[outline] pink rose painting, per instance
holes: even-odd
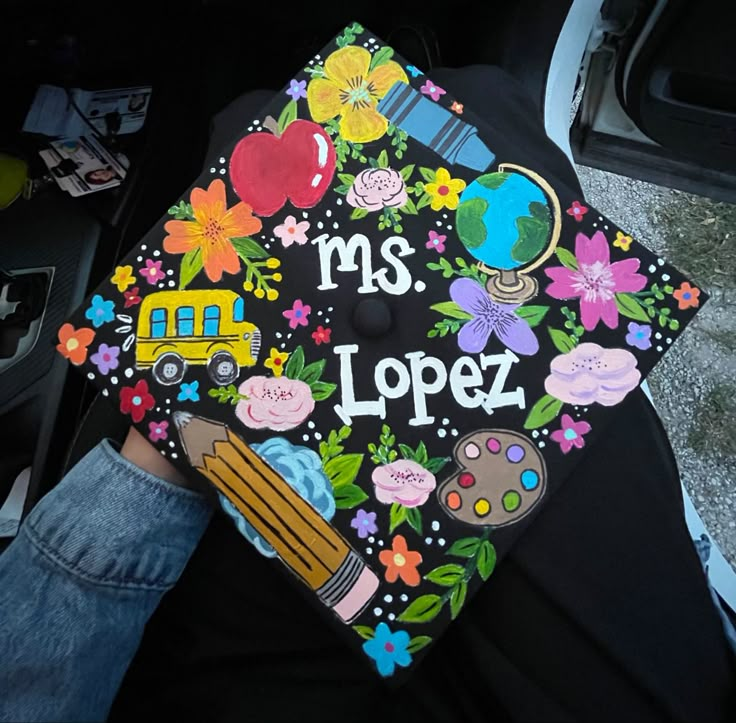
[[[293,429],[307,419],[314,409],[315,404],[309,385],[304,382],[283,377],[253,376],[244,381],[238,389],[239,394],[247,398],[240,401],[236,404],[235,414],[245,426],[255,429],[265,428],[278,431]]]
[[[364,170],[357,175],[347,195],[347,201],[351,206],[369,211],[379,211],[386,207],[397,208],[404,206],[408,199],[407,191],[403,178],[398,171],[388,168],[370,168]]]
[[[628,393],[638,386],[642,375],[637,368],[637,358],[630,352],[623,349],[606,349],[595,343],[582,343],[569,352],[555,357],[550,364],[550,374],[545,381],[545,388],[548,394],[566,403],[577,405],[586,405],[598,403],[604,406],[612,406],[621,402]]]
[[[576,237],[575,254],[578,269],[572,269],[565,266],[554,267],[545,269],[545,273],[553,282],[546,288],[546,293],[554,298],[562,300],[576,298],[580,299],[581,322],[586,330],[593,331],[601,319],[607,327],[614,329],[618,326],[619,318],[615,294],[625,292],[638,292],[646,285],[646,277],[638,272],[640,261],[637,257],[611,263],[609,246],[605,236],[600,230],[590,238],[579,232]]]
[[[413,460],[400,459],[391,463],[377,467],[372,474],[372,478],[375,488],[375,496],[378,501],[384,504],[398,503],[406,507],[417,507],[423,505],[436,486],[436,480],[433,474]]]

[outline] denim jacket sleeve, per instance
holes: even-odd
[[[148,474],[120,456],[106,440],[86,456],[35,508],[20,528],[18,536],[0,558],[0,721],[104,720],[142,636],[144,627],[165,592],[175,584],[205,529],[211,516],[211,506],[199,495]]]

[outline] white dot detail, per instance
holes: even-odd
[[[109,393],[107,389],[102,389],[102,395],[106,397],[110,394]]]
[[[408,600],[408,596],[405,594],[401,594],[400,599],[403,602],[407,602]]]
[[[325,213],[326,217],[330,218],[332,216],[332,212],[329,208]]]
[[[539,448],[544,448],[546,445],[544,441],[540,441],[538,444]]]
[[[308,212],[305,211],[301,213],[304,219],[308,218],[309,215]]]
[[[371,536],[368,538],[368,542],[372,544],[375,542],[375,537],[373,536]]]
[[[371,547],[367,547],[366,550],[366,554],[371,555],[373,553],[373,549]]]
[[[377,545],[380,547],[383,547],[384,543],[384,541],[380,539],[377,541]]]
[[[338,228],[339,230],[339,224],[338,222],[334,222],[333,225],[333,229],[337,230]]]
[[[378,607],[376,607],[375,609],[374,607],[373,613],[376,617],[380,617],[383,613],[383,612],[382,608]]]
[[[343,203],[342,199],[337,199],[336,201],[336,205],[340,206],[340,205],[344,204]]]
[[[395,615],[394,613],[389,613],[388,616],[387,615],[389,621],[394,621],[396,616]]]
[[[226,171],[226,169],[225,168],[221,168],[219,171],[220,176],[221,175],[225,175]]]
[[[441,547],[445,546],[446,542],[447,541],[443,538],[439,538],[437,542],[440,547]]]
[[[226,161],[227,160],[223,157],[220,157],[219,160],[220,163],[225,163]]]
[[[436,532],[440,529],[440,525],[439,521],[435,520],[431,522],[431,529]]]
[[[309,436],[308,434],[304,434],[302,437],[302,439],[304,442],[308,442],[309,440]]]
[[[425,540],[425,544],[427,545],[431,545],[433,541],[433,538],[429,537],[426,537]]]
[[[657,272],[656,271],[656,266],[652,264],[648,267],[648,271],[651,273]]]
[[[324,225],[322,221],[319,221],[317,224],[317,228],[320,230],[322,230],[324,227]]]
[[[661,353],[663,351],[663,347],[661,346],[657,346],[656,349],[656,351]]]
[[[174,448],[175,446],[175,442],[171,441],[168,442],[169,447]]]
[[[661,274],[663,275],[661,277],[664,282],[671,280],[669,279],[671,278],[669,274]]]
[[[137,262],[141,262],[143,261],[143,257],[141,256],[137,256],[139,257],[136,257]]]
[[[118,377],[116,376],[112,376],[110,379],[111,383],[115,385],[116,384],[118,383]]]
[[[210,169],[210,173],[211,173],[215,174],[217,169],[215,167],[211,167]]]
[[[322,310],[318,310],[317,312],[317,316],[321,316],[323,315],[323,311]]]
[[[156,257],[160,256],[160,250],[157,249],[152,252],[152,254],[155,258]],[[173,274],[173,270],[166,271],[169,275]]]
[[[314,435],[314,439],[318,441],[322,440],[322,434],[318,432],[315,432]]]
[[[174,288],[176,286],[176,282],[174,280],[170,280],[169,282],[168,280],[168,285],[170,288]]]
[[[438,437],[443,438],[445,438],[447,433],[445,429],[440,428],[440,429],[437,430],[437,433]]]
[[[444,425],[448,425],[450,421],[449,418],[443,418],[442,420],[442,424]]]
[[[95,379],[95,374],[91,372],[90,371],[87,375],[87,378],[91,380]]]
[[[414,288],[416,292],[420,293],[426,290],[426,284],[425,282],[421,280],[417,280],[414,285]]]
[[[384,600],[386,603],[390,603],[393,602],[393,596],[389,594],[388,594],[384,596]]]
[[[309,429],[313,429],[315,428],[315,424],[313,421],[309,421],[307,426],[308,426]]]
[[[453,428],[451,431],[451,435],[454,437],[457,437],[459,433],[457,429]]]
[[[334,307],[330,306],[330,308],[329,306],[327,310],[328,312],[332,312],[334,311]]]
[[[172,452],[171,454],[171,458],[173,459],[177,459],[178,458],[178,454],[176,452]]]
[[[656,332],[655,335],[655,339],[660,340],[662,339],[662,335],[660,332]]]
[[[537,430],[533,430],[532,433],[532,437],[535,439],[539,437],[539,433]]]
[[[329,324],[330,323],[330,319],[331,318],[327,317],[326,316],[324,320],[326,324]]]

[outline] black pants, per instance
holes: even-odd
[[[638,391],[616,409],[605,436],[589,449],[574,472],[404,687],[392,692],[337,637],[268,562],[256,554],[222,515],[215,519],[176,588],[167,596],[148,625],[141,649],[129,671],[112,712],[112,719],[178,719],[260,721],[424,721],[671,720],[694,721],[734,720],[734,666],[684,521],[677,470],[661,424],[645,397]],[[456,71],[434,71],[432,77],[485,118],[494,131],[517,143],[518,157],[504,159],[544,171],[579,189],[573,167],[546,137],[536,108],[512,80],[496,69],[475,67]],[[272,94],[243,96],[216,119],[212,142],[213,154],[246,126]]]

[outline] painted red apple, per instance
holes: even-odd
[[[239,141],[230,158],[230,178],[234,189],[240,199],[251,206],[254,213],[260,216],[271,216],[281,209],[289,199],[296,208],[309,208],[315,206],[322,198],[329,187],[335,173],[336,153],[330,137],[318,124],[305,120],[295,120],[288,125],[281,136],[264,131],[250,134]]]

